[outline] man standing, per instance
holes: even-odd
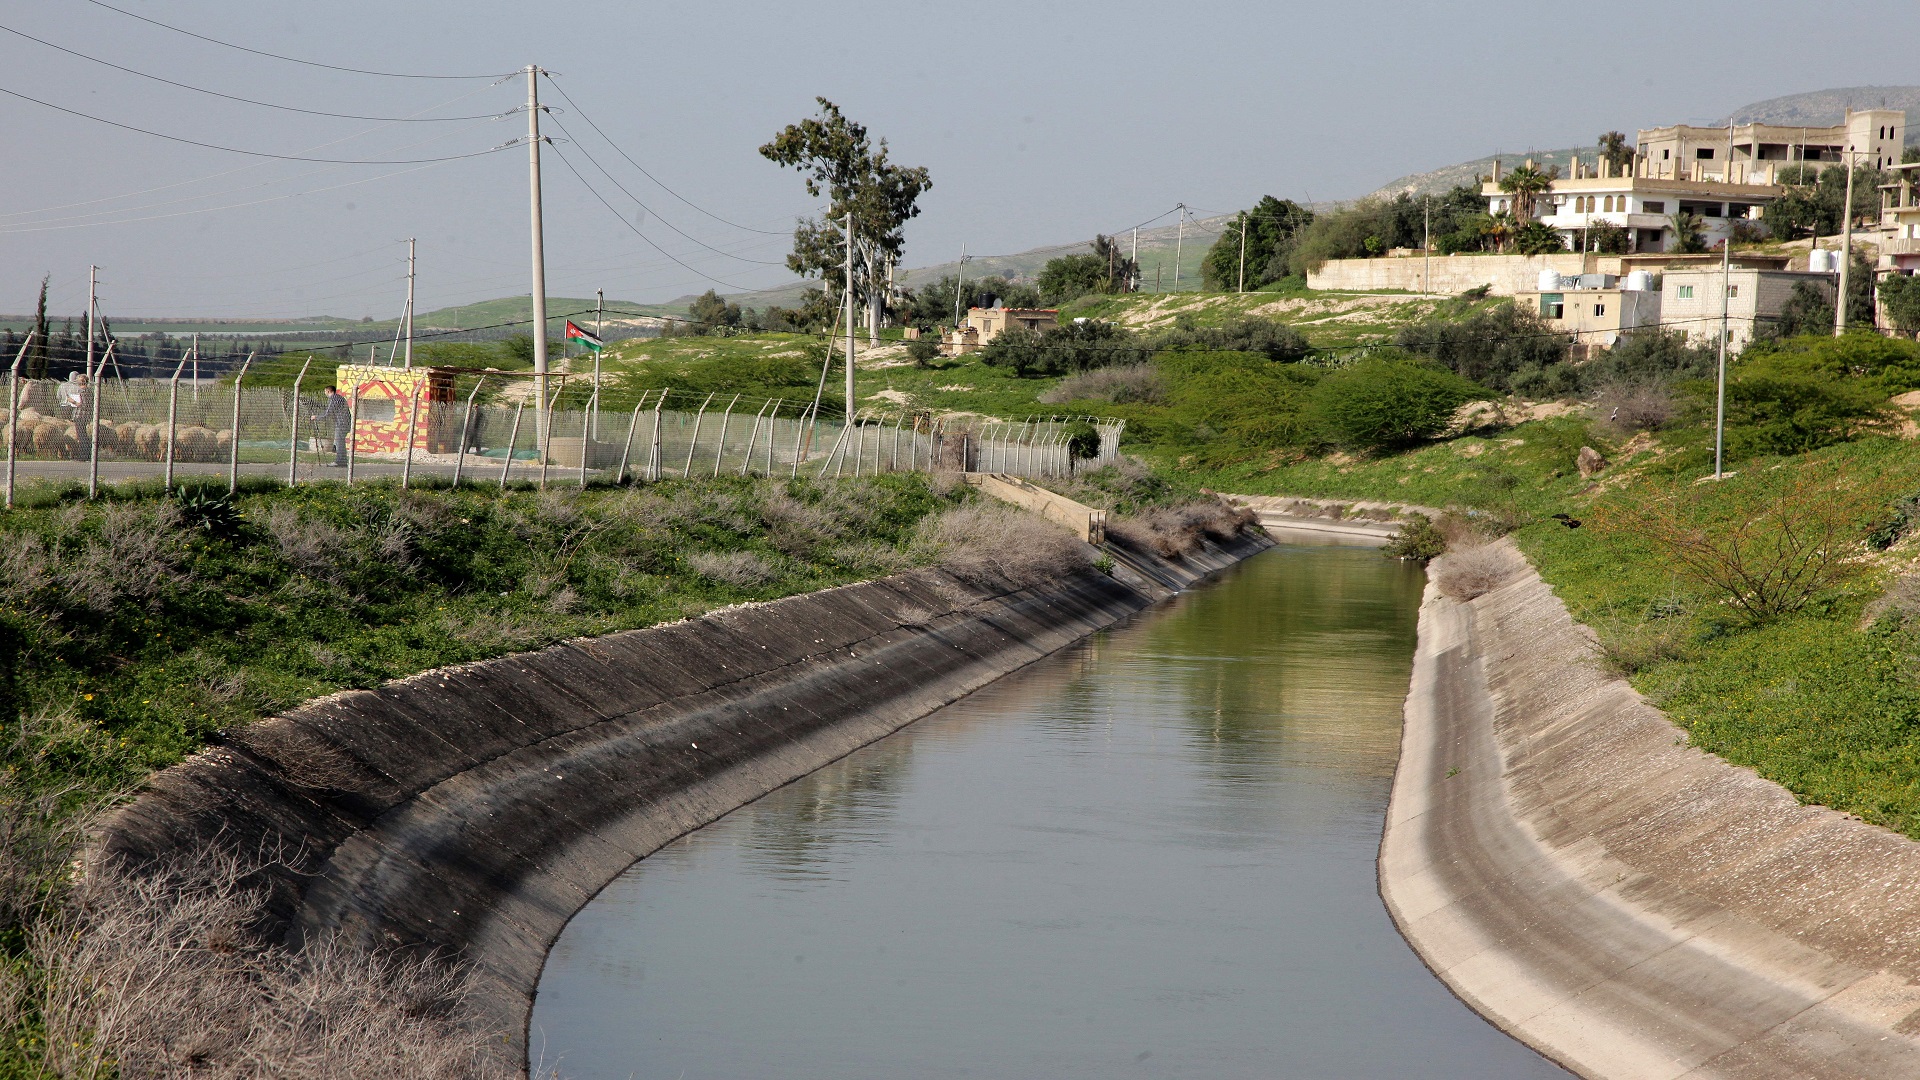
[[[348,465],[349,441],[351,432],[352,416],[348,400],[334,386],[328,386],[326,390],[327,400],[322,420],[331,421],[334,434],[333,441],[335,457],[332,467],[344,468]]]

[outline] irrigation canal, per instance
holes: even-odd
[[[1425,969],[1395,931],[1375,889],[1375,858],[1396,755],[1422,586],[1421,572],[1362,548],[1285,546],[1257,556],[1216,581],[998,682],[679,841],[630,869],[573,919],[553,951],[539,987],[530,1042],[534,1058],[581,1080],[898,1080],[902,1078],[1391,1078],[1517,1080],[1568,1075],[1474,1015]]]

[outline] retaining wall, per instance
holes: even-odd
[[[1619,257],[1568,253],[1530,256],[1473,254],[1436,255],[1431,258],[1431,282],[1427,282],[1428,260],[1422,256],[1340,259],[1328,260],[1320,269],[1308,271],[1308,286],[1313,289],[1372,291],[1384,289],[1453,294],[1488,285],[1493,295],[1508,295],[1536,289],[1540,270],[1551,269],[1568,276],[1589,273],[1620,274]]]
[[[313,933],[338,932],[366,944],[434,948],[473,962],[481,1007],[523,1050],[532,997],[548,949],[573,913],[632,863],[676,838],[1069,643],[1107,627],[1273,543],[1254,532],[1172,562],[1133,551],[1111,577],[1088,569],[1056,583],[1024,589],[994,588],[922,571],[495,660],[433,671],[373,690],[337,694],[240,730],[215,747],[158,774],[104,832],[101,850],[138,863],[161,862],[214,844],[279,854],[271,869],[273,931],[295,944]]]
[[[1600,1078],[1892,1078],[1920,1076],[1920,843],[1823,807],[1800,805],[1785,789],[1687,745],[1683,731],[1595,662],[1595,642],[1531,569],[1467,605],[1445,600],[1430,584],[1422,613],[1403,744],[1380,857],[1380,891],[1404,935],[1437,974],[1483,1016],[1584,1076]]]

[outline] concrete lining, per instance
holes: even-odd
[[[1042,656],[1108,627],[1274,543],[1255,531],[1173,561],[1133,551],[1111,577],[1090,569],[1031,588],[994,587],[929,570],[720,612],[681,623],[567,643],[542,651],[428,672],[372,690],[336,694],[232,733],[223,742],[157,774],[102,832],[99,852],[140,865],[158,863],[218,844],[279,859],[261,875],[272,890],[270,930],[294,944],[315,933],[339,933],[362,944],[434,949],[472,962],[480,1007],[512,1040],[523,1064],[532,997],[548,950],[574,912],[627,867],[670,841],[911,722]]]
[[[1472,1007],[1512,1034],[1583,1076],[1598,1078],[1920,1078],[1920,843],[1822,807],[1802,806],[1784,789],[1686,744],[1684,733],[1595,660],[1593,640],[1530,567],[1471,604],[1453,603],[1430,585],[1423,605],[1403,742],[1380,857],[1380,891],[1403,934],[1433,970]]]

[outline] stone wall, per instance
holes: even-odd
[[[1537,291],[1539,272],[1550,269],[1567,276],[1588,273],[1621,274],[1619,257],[1570,253],[1533,256],[1511,255],[1436,255],[1431,258],[1432,282],[1425,281],[1429,260],[1420,256],[1329,260],[1320,269],[1308,271],[1309,288],[1332,290],[1399,290],[1452,295],[1482,286],[1490,286],[1493,295],[1510,295],[1524,291]]]

